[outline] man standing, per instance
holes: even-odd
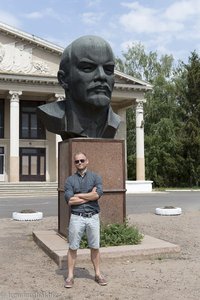
[[[74,270],[77,254],[77,250],[79,247],[82,236],[86,231],[88,242],[91,252],[91,260],[93,264],[95,273],[95,281],[102,286],[107,285],[106,281],[100,273],[100,254],[99,250],[100,244],[100,225],[99,216],[100,208],[97,200],[102,196],[103,192],[102,187],[102,178],[95,173],[88,170],[87,167],[89,162],[85,154],[81,152],[79,152],[74,155],[74,162],[77,172],[73,175],[68,177],[65,184],[65,198],[67,202],[71,207],[71,213],[68,238],[69,242],[69,248],[67,257],[68,269],[68,275],[65,284],[65,288],[71,288],[74,283]]]

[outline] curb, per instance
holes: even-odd
[[[104,247],[100,249],[101,254],[101,258],[106,259],[111,259],[126,257],[130,257],[138,259],[161,258],[177,257],[181,252],[180,246],[146,235],[145,235],[143,240],[141,244],[137,245],[118,246],[112,247]],[[66,239],[58,234],[57,232],[52,230],[46,231],[33,231],[33,238],[37,245],[56,262],[60,269],[65,269],[67,264],[67,258],[68,244]],[[78,257],[79,261],[84,261],[89,259],[90,255],[90,249],[78,249]]]

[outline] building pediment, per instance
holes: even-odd
[[[117,70],[115,70],[115,87],[127,89],[144,90],[150,90],[152,89],[152,85],[146,81],[138,79],[132,76],[125,74],[124,73]]]
[[[58,46],[35,36],[24,32],[0,22],[0,76],[4,74],[10,75],[8,74],[19,75],[24,81],[24,76],[31,76],[36,79],[37,76],[52,77],[56,78],[61,56],[64,48]],[[115,70],[115,89],[126,90],[142,90],[144,91],[152,89],[152,86],[147,82],[138,79]]]
[[[59,48],[49,43],[36,38],[33,36],[26,34],[11,27],[0,23],[0,72],[4,73],[35,75],[56,76],[62,52],[62,48],[60,46]]]

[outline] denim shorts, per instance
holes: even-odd
[[[100,245],[100,227],[99,214],[96,214],[89,218],[75,215],[71,214],[69,226],[68,238],[69,244],[69,248],[73,250],[75,250],[79,249],[79,248],[82,236],[83,237],[84,233],[86,233],[89,248],[98,249],[99,249]]]

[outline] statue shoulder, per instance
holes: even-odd
[[[114,128],[118,129],[116,128],[118,128],[121,121],[121,119],[119,115],[118,115],[114,112],[113,111],[111,107],[109,108],[108,119],[108,125],[113,127]]]
[[[59,134],[67,130],[67,123],[65,109],[66,104],[66,100],[62,100],[62,101],[48,103],[37,107],[37,114],[42,123],[44,124],[47,130],[54,133]]]
[[[63,117],[65,114],[66,99],[61,101],[48,103],[40,106],[39,105],[37,109],[38,113],[40,113],[45,114],[54,117],[63,118]]]

